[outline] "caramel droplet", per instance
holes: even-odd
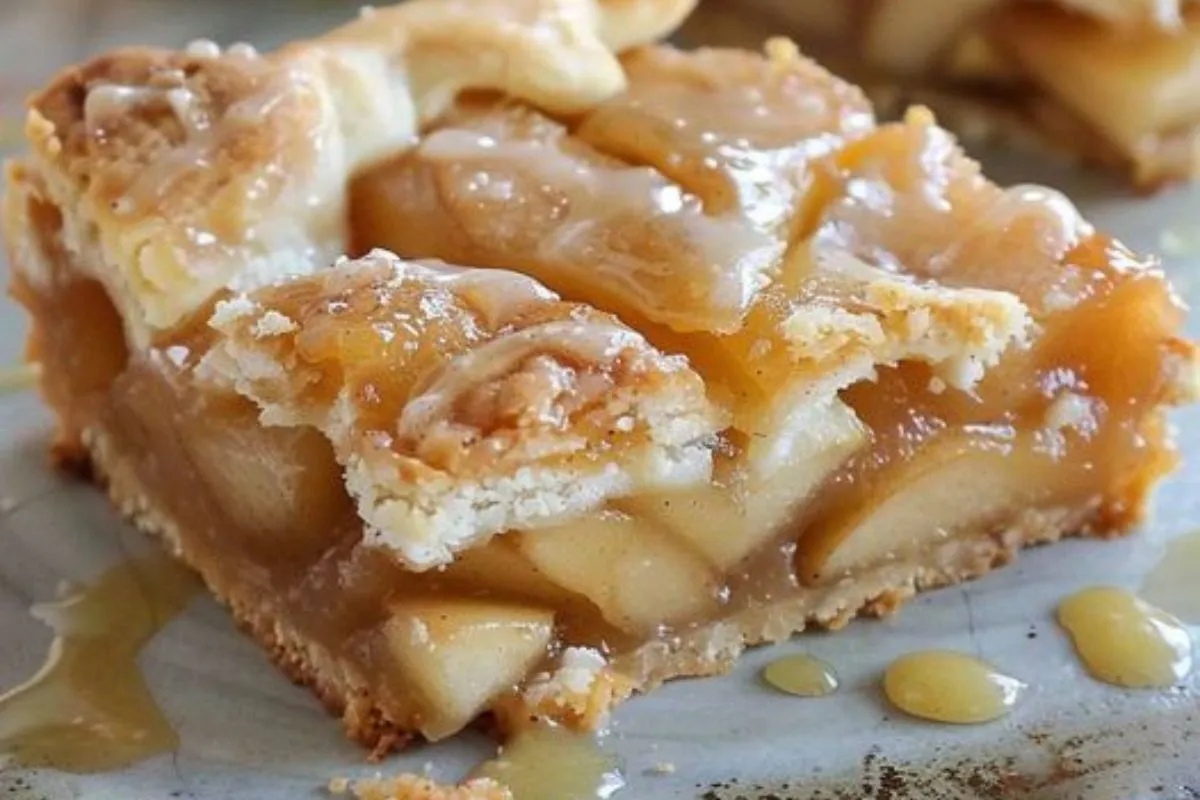
[[[883,680],[884,691],[891,703],[904,712],[919,718],[945,723],[972,724],[987,722],[1006,715],[1013,709],[1026,686],[1022,681],[998,671],[983,661],[968,655],[952,651],[931,650],[913,653],[900,657],[888,667]]]
[[[1092,587],[1076,593],[1062,602],[1058,609],[1058,621],[1068,633],[1085,668],[1097,680],[1127,688],[1168,688],[1186,676],[1192,668],[1192,641],[1186,626],[1177,618],[1124,590],[1111,587]]]
[[[782,692],[803,697],[821,697],[834,693],[840,685],[833,668],[827,663],[809,655],[802,654],[779,658],[765,666],[762,672],[762,680],[772,687]]]

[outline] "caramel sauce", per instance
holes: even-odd
[[[624,780],[612,757],[599,748],[594,738],[569,732],[561,728],[537,725],[518,733],[502,747],[499,755],[474,770],[473,777],[490,778],[511,790],[514,800],[543,800],[550,797],[559,800],[590,800],[614,797],[624,786]]]
[[[1197,583],[1197,578],[1200,574],[1200,530],[1171,541],[1160,561],[1144,578],[1139,594],[1145,601],[1161,608],[1187,623],[1195,625],[1200,624],[1200,587]]]
[[[136,663],[137,654],[161,628],[182,611],[199,586],[194,575],[163,552],[112,568],[91,585],[53,602],[33,606],[32,613],[53,628],[56,634],[44,666],[31,679],[0,697],[0,749],[23,766],[52,768],[75,773],[90,773],[122,768],[155,755],[177,749],[179,739],[152,696]]]
[[[1111,587],[1093,587],[1081,591],[1064,600],[1058,608],[1058,621],[1070,636],[1076,651],[1088,672],[1097,680],[1127,688],[1168,688],[1187,676],[1192,668],[1192,639],[1186,626],[1177,618],[1124,590]]]
[[[972,724],[988,722],[1008,714],[1016,705],[1026,686],[1022,681],[998,671],[980,659],[953,651],[930,650],[913,653],[900,657],[887,668],[883,680],[883,689],[890,702],[905,713],[931,721],[959,724]]]
[[[832,667],[825,662],[807,654],[800,654],[779,658],[769,663],[762,671],[761,676],[763,681],[774,689],[785,693],[803,697],[822,697],[832,694],[838,689],[839,681]]]

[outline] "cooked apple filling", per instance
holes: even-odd
[[[916,99],[942,107],[962,132],[993,131],[1013,125],[1034,130],[1057,145],[1089,158],[1126,165],[1139,185],[1150,187],[1171,179],[1194,178],[1200,168],[1195,152],[1200,120],[1200,11],[1188,0],[854,0],[838,3],[817,0],[757,0],[749,14],[744,4],[707,3],[695,24],[696,33],[728,31],[731,16],[739,19],[737,36],[760,37],[764,27],[797,35],[805,50],[822,56],[884,97]]]
[[[1061,194],[1038,187],[997,188],[922,108],[879,126],[864,96],[776,39],[764,51],[678,50],[652,44],[681,20],[688,4],[518,0],[471,4],[417,0],[279,53],[122,51],[63,74],[32,102],[29,157],[10,166],[3,217],[17,296],[34,318],[30,355],[43,363],[43,393],[61,418],[60,454],[90,460],[119,506],[186,560],[293,677],[311,684],[357,738],[385,749],[412,733],[443,738],[490,710],[508,725],[536,716],[595,726],[613,702],[669,678],[722,671],[744,646],[894,607],[915,591],[980,575],[1028,543],[1127,530],[1141,515],[1149,488],[1174,464],[1163,410],[1198,395],[1193,347],[1176,336],[1183,313],[1155,264],[1092,229]],[[507,70],[480,68],[512,51]]]

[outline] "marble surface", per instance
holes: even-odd
[[[1191,464],[1163,487],[1157,517],[1135,538],[1114,543],[1076,542],[1028,553],[1015,566],[969,586],[928,594],[892,621],[857,623],[835,636],[807,636],[777,648],[751,652],[728,678],[675,684],[622,708],[606,745],[619,755],[631,785],[624,797],[809,797],[984,798],[1002,770],[1060,776],[1014,794],[1050,800],[1200,797],[1200,688],[1195,677],[1173,692],[1127,692],[1096,684],[1084,676],[1051,619],[1054,605],[1067,589],[1101,582],[1136,587],[1170,538],[1200,526],[1200,411],[1178,414],[1182,442]],[[370,767],[307,693],[285,681],[210,599],[201,597],[154,641],[141,658],[150,685],[181,737],[180,750],[119,773],[77,776],[0,769],[0,798],[317,798],[330,776],[432,766],[435,776],[455,777],[488,751],[488,743],[471,734]],[[97,491],[46,471],[43,457],[50,420],[31,394],[0,397],[0,489],[5,501],[0,527],[0,688],[31,675],[44,657],[50,631],[26,613],[31,602],[51,596],[61,579],[82,580],[149,544],[118,520]],[[0,4],[0,147],[14,148],[21,98],[63,64],[121,43],[180,44],[197,36],[269,46],[352,14],[354,5],[330,0],[214,0],[184,3],[159,0],[7,0]],[[899,653],[933,645],[978,653],[1031,682],[1031,694],[1014,715],[995,724],[973,728],[938,727],[900,718],[883,703],[877,688],[881,668]],[[1184,295],[1200,301],[1200,232],[1197,228],[1200,192],[1183,188],[1149,200],[1126,197],[1114,183],[1042,161],[1011,156],[984,158],[992,172],[1010,182],[1035,179],[1067,189],[1094,218],[1140,248],[1169,248],[1167,265]],[[810,651],[837,666],[844,688],[836,697],[813,701],[783,698],[755,683],[755,670],[779,654]],[[24,320],[8,300],[0,302],[0,363],[13,362],[19,355]],[[674,764],[674,775],[653,774],[658,763]],[[1072,759],[1080,759],[1087,768],[1072,774]]]

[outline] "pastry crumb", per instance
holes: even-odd
[[[260,339],[296,331],[299,327],[295,321],[275,310],[267,310],[253,326],[253,336]]]
[[[244,295],[239,295],[217,304],[209,322],[210,326],[216,328],[231,324],[237,320],[252,316],[259,312],[259,306]]]
[[[329,793],[335,796],[351,797],[355,800],[514,800],[511,791],[494,780],[485,778],[471,779],[456,785],[440,785],[425,776],[406,773],[391,777],[379,776],[367,779],[351,780],[345,777],[332,777],[327,786]]]
[[[676,765],[672,762],[665,762],[659,762],[653,765],[646,770],[647,774],[658,775],[670,775],[676,773]]]
[[[1046,412],[1045,425],[1052,430],[1073,429],[1084,435],[1092,435],[1098,426],[1094,400],[1072,392],[1062,392],[1051,404]]]
[[[555,670],[534,676],[525,689],[508,703],[501,703],[495,710],[499,718],[507,721],[513,727],[519,727],[529,720],[551,721],[575,730],[590,731],[604,727],[612,709],[632,693],[632,683],[610,669],[602,654],[592,648],[570,647],[564,651],[559,667]]]

